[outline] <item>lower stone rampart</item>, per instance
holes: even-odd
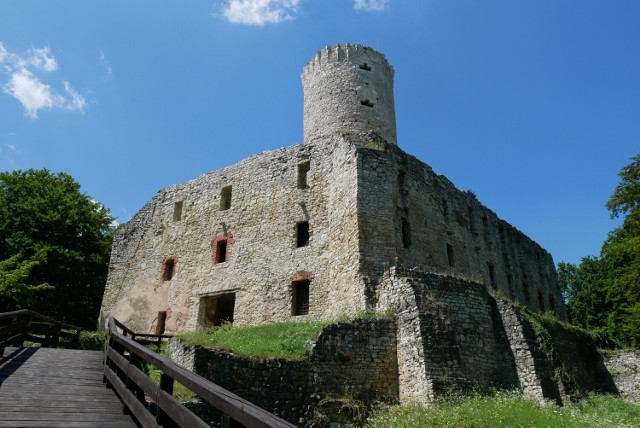
[[[606,368],[611,375],[620,394],[631,401],[640,403],[640,349],[633,351],[612,351],[605,355],[605,364]]]
[[[541,401],[549,400],[562,405],[574,395],[591,391],[616,393],[616,388],[591,337],[584,331],[539,315],[526,316],[526,310],[491,295],[484,285],[453,276],[417,272],[394,267],[382,279],[378,288],[378,310],[394,310],[397,324],[397,349],[399,368],[399,397],[401,402],[416,401],[429,401],[443,394],[490,388],[522,390],[525,394]]]
[[[327,326],[313,345],[309,359],[304,361],[289,361],[278,359],[259,359],[239,356],[220,350],[184,346],[176,339],[172,339],[169,348],[169,354],[174,361],[251,402],[299,426],[323,427],[335,423],[350,423],[362,421],[367,413],[367,409],[379,402],[396,403],[398,395],[398,377],[395,347],[395,321],[391,318],[359,319]],[[199,404],[194,410],[214,424],[221,423],[221,416]]]
[[[359,423],[376,403],[427,402],[447,394],[498,389],[516,389],[541,402],[548,401],[563,404],[587,391],[617,393],[618,389],[637,398],[638,372],[640,353],[609,360],[611,365],[626,370],[617,389],[589,333],[545,316],[537,315],[489,293],[484,285],[455,277],[431,273],[419,273],[392,267],[376,287],[377,309],[381,312],[394,312],[390,318],[358,319],[326,326],[312,347],[310,357],[304,361],[290,361],[241,357],[223,351],[184,347],[174,339],[169,351],[177,362],[248,400],[300,426],[324,427],[334,423]]]

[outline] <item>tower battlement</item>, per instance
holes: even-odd
[[[320,137],[346,132],[374,132],[391,144],[397,144],[393,83],[394,71],[384,55],[369,47],[356,44],[342,44],[327,47],[316,54],[306,65],[301,76],[304,94],[304,141],[308,142]]]

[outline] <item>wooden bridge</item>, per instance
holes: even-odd
[[[81,329],[51,319],[27,310],[0,313],[0,427],[204,427],[213,426],[236,427],[290,427],[294,426],[213,383],[179,366],[136,341],[160,341],[163,335],[136,334],[114,319],[110,318],[104,351],[76,350]],[[173,397],[174,382],[178,382],[196,394],[203,403],[208,403],[213,409],[214,419],[211,426]],[[152,366],[161,372],[159,384],[152,380],[145,369]],[[23,347],[25,343],[40,343],[41,347]]]

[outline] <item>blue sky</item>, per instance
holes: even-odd
[[[384,53],[394,68],[398,145],[449,178],[460,188],[474,190],[480,201],[549,250],[556,261],[578,262],[582,256],[598,254],[605,236],[617,224],[603,207],[618,181],[617,173],[640,148],[640,1],[543,0],[534,2],[506,0],[192,0],[188,1],[4,0],[0,2],[0,170],[43,168],[70,173],[88,194],[108,207],[121,223],[126,221],[160,189],[236,162],[252,154],[302,142],[302,90],[299,77],[306,62],[322,47],[338,43],[364,43]]]

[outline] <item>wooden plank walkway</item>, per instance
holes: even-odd
[[[6,348],[0,360],[0,427],[132,427],[136,426],[130,417],[122,414],[122,404],[111,389],[105,387],[102,382],[103,374],[103,353],[99,351],[89,351],[43,348]]]

